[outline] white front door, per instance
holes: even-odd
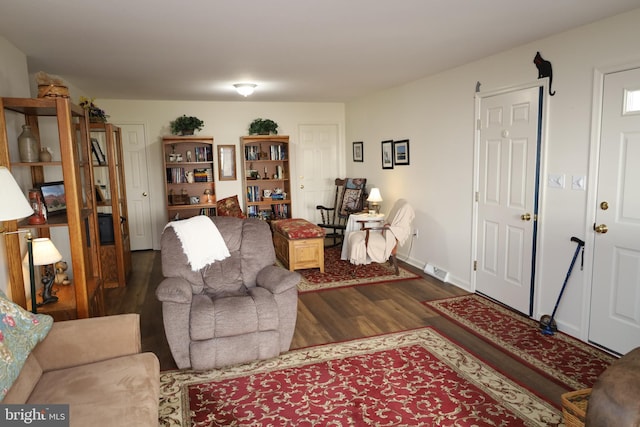
[[[604,75],[604,84],[597,192],[597,207],[594,228],[592,289],[589,332],[589,340],[622,355],[640,345],[640,68]]]
[[[294,208],[295,216],[306,219],[314,223],[319,223],[321,220],[319,212],[316,208],[317,205],[332,206],[335,192],[335,179],[340,177],[339,135],[338,125],[330,124],[326,125],[299,125],[299,136],[296,151],[296,170],[297,186],[294,200],[296,204]]]
[[[477,142],[478,156],[476,194],[477,209],[476,220],[476,260],[475,287],[477,291],[526,314],[531,314],[533,249],[535,244],[537,164],[539,135],[540,87],[532,87],[491,96],[481,96],[478,110],[479,136]]]
[[[122,130],[122,137],[128,212],[129,227],[130,233],[131,250],[142,250],[153,249],[152,223],[150,206],[146,149],[145,130],[142,124],[125,124],[120,126]]]

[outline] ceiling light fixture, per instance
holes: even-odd
[[[239,83],[233,85],[238,93],[243,96],[246,97],[252,94],[257,86],[256,84],[248,83]]]

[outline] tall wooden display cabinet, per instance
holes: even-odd
[[[98,219],[100,257],[102,277],[105,288],[124,287],[131,270],[131,257],[126,188],[124,170],[122,140],[120,127],[107,123],[90,123],[91,152]]]
[[[0,98],[0,164],[8,167],[22,186],[26,196],[29,190],[51,181],[64,181],[65,210],[49,215],[45,224],[32,225],[26,220],[5,222],[6,231],[11,232],[20,229],[30,229],[33,237],[50,237],[56,246],[64,249],[60,252],[68,253],[71,259],[65,259],[71,266],[71,284],[57,288],[59,301],[38,308],[38,312],[51,314],[56,320],[62,320],[104,315],[103,292],[98,251],[98,236],[93,174],[89,153],[89,124],[84,110],[66,98]],[[52,147],[53,155],[52,161],[22,162],[19,157],[16,138],[9,139],[7,131],[7,115],[23,117],[25,124],[29,125],[39,145]],[[23,273],[21,241],[25,234],[5,234],[6,249],[12,299],[21,306],[30,309]]]

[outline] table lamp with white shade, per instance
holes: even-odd
[[[34,210],[17,183],[9,170],[5,166],[0,166],[0,200],[3,200],[0,204],[0,221],[8,221],[21,219],[30,216],[34,214]],[[32,312],[36,314],[37,308],[35,290],[35,276],[33,260],[33,254],[32,237],[29,230],[19,230],[11,232],[6,232],[3,226],[0,230],[1,234],[7,234],[26,233],[27,245],[27,256],[29,263]]]
[[[34,211],[32,207],[9,170],[5,166],[0,166],[0,200],[3,200],[0,204],[0,221],[7,221],[21,219],[33,215]]]
[[[383,201],[379,188],[372,188],[367,199],[367,202],[369,202],[371,206],[370,211],[371,214],[372,209],[376,213],[374,214],[379,214],[380,208],[380,202],[382,202]]]
[[[61,260],[62,256],[53,243],[49,238],[37,238],[32,240],[32,263],[29,267],[38,266],[45,266],[45,271],[41,280],[43,284],[42,298],[44,300],[36,306],[40,306],[58,301],[58,297],[52,294],[52,289],[55,278],[55,270],[53,264]],[[28,254],[23,261],[27,262]],[[31,292],[34,292],[33,287]]]

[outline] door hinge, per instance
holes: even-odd
[[[479,193],[480,192],[476,191],[474,196],[475,200],[475,202],[479,202]]]
[[[473,263],[473,271],[477,271],[477,260],[474,260]]]
[[[477,119],[476,126],[477,126],[477,130],[481,130],[481,119]]]

